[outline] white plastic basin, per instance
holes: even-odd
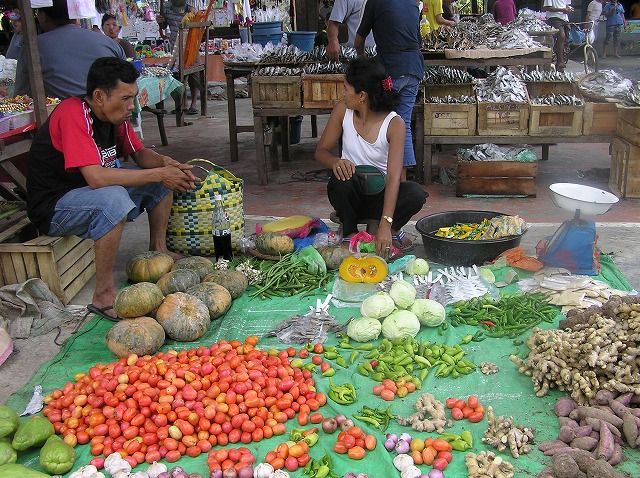
[[[611,207],[611,206],[619,201],[617,197],[609,192],[596,188],[588,186],[570,183],[554,183],[548,187],[553,193],[553,200],[556,205],[561,208],[570,211],[580,210],[581,214],[592,215],[600,215],[606,213]]]

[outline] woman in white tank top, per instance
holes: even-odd
[[[347,69],[344,87],[344,100],[335,106],[316,149],[315,157],[323,166],[331,169],[333,173],[327,188],[329,199],[342,223],[344,237],[348,237],[356,233],[358,222],[364,219],[380,220],[376,236],[376,252],[388,259],[392,244],[406,252],[408,244],[400,229],[422,208],[428,194],[417,183],[401,181],[405,136],[405,123],[393,110],[398,96],[393,92],[391,78],[387,76],[382,65],[374,59],[360,58],[351,63]],[[386,175],[384,190],[376,194],[365,193],[355,166],[375,166]],[[339,158],[333,152],[342,136],[342,154]]]

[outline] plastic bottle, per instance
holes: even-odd
[[[214,208],[212,222],[214,248],[216,260],[220,258],[227,260],[232,260],[233,258],[230,221],[228,215],[225,211],[221,195],[217,194],[214,197]]]

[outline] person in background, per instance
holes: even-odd
[[[556,55],[556,70],[562,72],[566,69],[567,57],[566,47],[569,33],[569,23],[568,14],[575,10],[570,6],[570,0],[544,0],[543,9],[546,13],[547,23],[559,31],[555,36],[554,50]]]
[[[429,23],[431,31],[436,31],[442,26],[455,26],[455,21],[446,19],[443,15],[444,11],[443,6],[443,0],[424,0],[423,13],[426,17]]]
[[[105,35],[119,44],[122,48],[127,58],[135,58],[136,56],[134,47],[130,42],[123,38],[119,38],[121,27],[114,15],[107,13],[102,17],[101,24],[101,28]]]
[[[452,5],[452,1],[450,0],[443,0],[442,3],[442,15],[445,20],[455,21],[454,20]],[[423,8],[424,10],[424,5]]]
[[[636,1],[631,5],[630,10],[630,19],[640,19],[640,1]]]
[[[149,220],[149,249],[168,253],[165,238],[172,198],[172,191],[189,191],[194,189],[196,180],[190,167],[144,147],[129,122],[138,90],[136,80],[139,74],[131,63],[119,58],[107,57],[98,59],[91,65],[86,80],[86,95],[66,99],[59,104],[36,134],[29,155],[27,185],[28,195],[27,206],[29,218],[40,233],[55,236],[75,235],[95,240],[96,285],[89,311],[110,319],[116,319],[112,307],[116,292],[113,276],[115,261],[126,221],[134,219],[146,210]],[[124,155],[131,155],[138,167],[122,169],[118,158]]]
[[[168,26],[166,18],[162,14],[158,13],[157,15],[156,13],[156,21],[158,24],[160,38],[164,40],[165,39],[169,38]]]
[[[338,60],[340,51],[340,45],[338,40],[339,30],[339,25],[346,23],[348,31],[348,41],[346,46],[353,47],[355,43],[356,34],[362,11],[363,0],[336,0],[328,20],[327,29],[328,42],[327,49],[327,58],[334,60]],[[374,47],[375,43],[372,33],[366,36],[365,47]]]
[[[591,0],[587,8],[587,12],[585,16],[585,22],[592,22],[592,27],[589,33],[590,44],[595,44],[597,36],[597,30],[599,21],[602,14],[603,6],[602,4],[604,0]]]
[[[405,124],[401,117],[393,111],[398,95],[392,88],[391,78],[386,75],[384,67],[373,58],[358,58],[348,65],[344,82],[344,99],[335,106],[316,148],[315,158],[322,166],[332,170],[332,175],[327,186],[328,197],[342,223],[343,235],[346,241],[357,232],[358,219],[379,219],[379,225],[375,234],[376,252],[384,258],[389,258],[392,244],[407,253],[413,244],[401,237],[401,228],[422,208],[428,195],[418,183],[402,181],[403,153],[405,138]],[[373,166],[386,176],[384,189],[376,194],[365,194],[356,172],[356,167],[361,165]],[[341,138],[342,144],[341,157],[336,156],[333,152]]]
[[[13,30],[13,35],[9,44],[5,57],[8,59],[13,59],[17,60],[20,58],[20,54],[23,44],[22,23],[19,11],[13,9],[8,15],[11,22],[11,26]]]
[[[38,9],[38,21],[44,33],[38,35],[37,40],[40,56],[45,92],[47,96],[56,97],[62,99],[74,96],[84,96],[86,92],[86,84],[87,74],[91,65],[97,58],[109,56],[126,59],[124,52],[121,46],[104,35],[97,35],[93,31],[82,28],[69,18],[66,0],[53,0],[53,6]],[[15,95],[30,94],[29,73],[28,68],[29,64],[26,53],[26,48],[23,48],[18,62],[16,76]]]
[[[606,34],[603,46],[603,51],[602,58],[607,58],[607,48],[609,40],[613,39],[614,55],[617,58],[621,58],[619,52],[620,35],[622,31],[623,26],[626,26],[626,22],[623,5],[616,0],[610,0],[603,8],[603,14],[606,18]]]
[[[514,20],[516,16],[516,6],[513,0],[497,0],[493,7],[492,13],[496,21],[502,25],[506,25]]]
[[[319,25],[321,29],[326,29],[328,20],[332,10],[329,0],[323,0],[321,5],[319,9],[319,17],[320,21]]]

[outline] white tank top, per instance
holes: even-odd
[[[342,124],[343,131],[342,136],[342,159],[348,159],[356,165],[372,165],[387,173],[387,167],[389,147],[389,143],[387,139],[387,132],[390,121],[399,114],[395,112],[390,112],[384,119],[381,125],[375,143],[370,143],[360,136],[356,130],[353,121],[353,115],[354,111],[350,109],[346,109]]]

